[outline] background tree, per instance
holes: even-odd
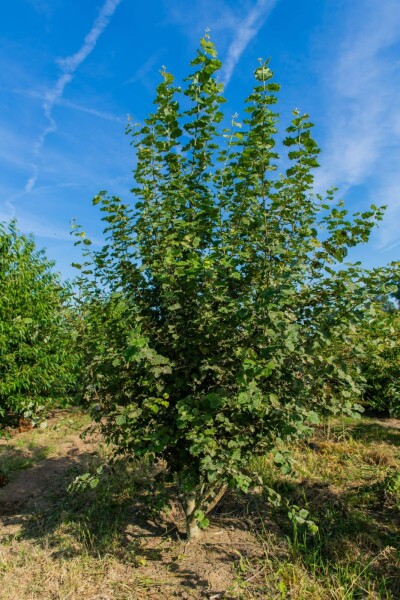
[[[364,390],[363,394],[362,405],[370,412],[393,417],[400,417],[400,313],[391,306],[391,310],[388,310],[389,302],[381,302],[376,304],[368,316],[360,322],[354,337],[354,344],[363,347],[363,355],[360,362],[362,380],[361,384]]]
[[[65,393],[73,383],[76,356],[71,346],[72,336],[70,317],[67,302],[70,292],[67,286],[61,284],[59,276],[53,271],[54,263],[48,260],[43,250],[37,250],[33,237],[27,237],[18,232],[16,222],[12,220],[10,224],[0,224],[0,417],[8,413],[32,419],[36,418],[53,404],[57,398],[65,400]]]
[[[156,108],[141,127],[129,126],[137,156],[134,193],[137,202],[134,207],[102,192],[94,199],[105,215],[107,243],[100,251],[92,251],[83,230],[76,230],[86,250],[80,283],[85,301],[87,390],[93,414],[116,452],[130,457],[149,455],[165,463],[169,474],[174,477],[186,515],[188,536],[197,536],[210,504],[229,486],[246,490],[253,480],[249,466],[254,455],[273,450],[276,464],[289,471],[287,448],[297,437],[308,434],[321,415],[351,414],[361,390],[357,383],[357,361],[350,360],[338,349],[350,344],[357,322],[368,312],[372,293],[379,294],[393,278],[392,269],[363,270],[359,264],[343,264],[348,248],[367,241],[374,223],[381,219],[382,210],[376,207],[350,217],[341,202],[334,204],[333,191],[324,198],[311,193],[319,149],[311,136],[311,122],[296,110],[283,142],[288,150],[287,169],[278,172],[276,95],[279,90],[267,62],[261,61],[255,72],[255,86],[247,100],[243,125],[234,118],[230,128],[223,127],[222,87],[216,75],[221,65],[209,37],[204,37],[183,91],[174,85],[173,75],[163,70],[155,101]],[[353,347],[353,356],[364,351]]]

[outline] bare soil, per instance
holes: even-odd
[[[400,430],[400,419],[394,418],[387,418],[385,419],[377,419],[376,421],[380,426],[393,429],[397,429]]]
[[[80,433],[68,433],[56,446],[49,457],[41,461],[30,469],[25,469],[20,472],[0,489],[0,540],[5,537],[16,534],[20,531],[22,524],[33,511],[44,509],[49,505],[49,497],[65,489],[67,475],[73,466],[94,454],[96,439],[92,436],[85,440],[81,438]],[[10,440],[0,439],[0,447],[9,449],[10,453],[16,452],[15,443],[17,439],[23,437],[26,432],[18,432]],[[20,454],[29,458],[32,452],[25,448]],[[60,415],[48,421],[50,425],[57,421]]]
[[[207,598],[215,600],[222,598],[238,598],[236,581],[238,572],[237,565],[240,560],[255,560],[262,555],[262,548],[254,531],[246,524],[245,519],[237,518],[238,506],[227,497],[222,508],[212,518],[211,525],[203,533],[199,541],[187,543],[183,529],[184,522],[177,507],[173,508],[164,524],[147,519],[132,500],[132,515],[123,532],[123,546],[134,548],[137,559],[133,567],[136,574],[134,588],[117,595],[104,591],[104,595],[94,592],[84,596],[85,600],[116,598],[148,599],[171,598],[194,599]],[[95,453],[96,437],[82,440],[79,434],[68,433],[59,443],[51,455],[29,469],[22,470],[0,490],[0,541],[24,539],[32,518],[42,519],[51,514],[60,496],[66,493],[66,488],[71,479],[71,472],[89,461]],[[18,432],[9,440],[0,440],[0,445],[14,451],[16,440],[29,432]],[[39,600],[54,598],[44,591]],[[26,597],[16,592],[15,600]],[[14,600],[9,594],[3,600]],[[55,594],[54,599],[64,597]],[[3,599],[1,588],[0,598]]]

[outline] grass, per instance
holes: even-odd
[[[286,558],[271,557],[271,551],[267,552],[266,562],[270,572],[279,574],[278,588],[282,590],[282,597],[351,599],[366,598],[400,598],[400,481],[398,477],[400,462],[400,430],[386,427],[371,419],[360,421],[348,420],[336,425],[329,433],[320,429],[311,444],[299,444],[294,453],[296,476],[292,478],[279,475],[268,457],[258,462],[257,468],[265,483],[276,488],[289,504],[306,508],[319,529],[317,534],[312,535],[306,525],[299,526],[288,519],[287,510],[276,509],[272,517],[287,539]],[[272,546],[267,536],[261,536],[267,545]]]
[[[318,430],[311,442],[300,443],[294,450],[295,477],[284,476],[277,471],[270,456],[257,460],[254,465],[265,485],[248,495],[229,493],[211,517],[211,527],[202,544],[194,549],[186,546],[165,519],[163,528],[154,518],[153,510],[158,498],[151,486],[151,466],[119,464],[102,479],[98,487],[75,494],[66,493],[66,486],[78,475],[87,471],[94,473],[106,455],[106,450],[97,444],[79,449],[70,461],[55,469],[54,480],[46,491],[45,498],[29,504],[25,511],[13,511],[3,518],[4,533],[0,546],[0,598],[5,600],[52,599],[84,600],[147,598],[217,598],[321,600],[400,599],[400,430],[365,417],[362,421],[346,420]],[[25,432],[3,441],[0,447],[0,468],[7,472],[11,482],[42,468],[56,464],[68,455],[68,448],[88,422],[85,416],[75,411],[50,420],[46,429]],[[272,508],[266,501],[264,489],[274,485],[288,505],[306,509],[311,520],[319,526],[314,535],[308,526],[289,519],[286,506]],[[211,579],[211,573],[221,573],[220,581]],[[168,520],[174,520],[173,508]]]
[[[40,463],[47,458],[60,455],[60,445],[67,444],[70,436],[81,432],[90,422],[87,416],[78,411],[71,410],[69,411],[59,411],[56,417],[51,418],[41,427],[31,429],[20,434],[9,429],[0,431],[0,472],[7,481],[12,481],[21,470],[28,469]]]

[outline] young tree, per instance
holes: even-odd
[[[94,199],[105,215],[107,243],[100,251],[90,251],[90,242],[79,228],[78,233],[87,250],[81,280],[86,300],[86,338],[87,390],[94,416],[117,452],[133,457],[148,455],[164,462],[175,480],[186,515],[188,536],[196,537],[210,505],[230,486],[246,490],[253,479],[249,466],[254,455],[274,450],[276,464],[288,470],[286,447],[299,436],[307,434],[322,415],[351,414],[359,391],[354,377],[354,361],[348,361],[337,349],[350,339],[356,322],[368,309],[372,288],[377,295],[393,277],[391,269],[366,272],[357,264],[343,264],[348,248],[367,241],[374,223],[382,218],[382,210],[376,207],[349,217],[341,202],[333,205],[333,191],[325,199],[311,193],[319,149],[312,137],[309,118],[296,110],[283,142],[288,150],[289,167],[278,172],[276,95],[280,87],[273,81],[268,62],[261,61],[255,72],[255,86],[247,100],[243,126],[234,117],[230,128],[223,127],[223,87],[216,77],[221,64],[207,35],[192,63],[194,71],[187,79],[184,91],[175,86],[173,76],[163,69],[155,100],[156,108],[141,127],[129,126],[137,156],[134,193],[137,202],[134,207],[102,192]]]
[[[18,232],[15,221],[8,224],[0,224],[0,417],[8,413],[29,418],[35,418],[65,393],[67,388],[72,382],[75,357],[71,347],[72,335],[67,312],[66,302],[69,292],[68,288],[61,283],[58,275],[52,271],[54,263],[48,260],[43,250],[37,250],[33,237],[26,237]]]

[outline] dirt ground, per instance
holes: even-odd
[[[40,600],[50,598],[78,598],[88,600],[107,600],[113,598],[153,599],[164,598],[207,598],[215,600],[221,598],[237,598],[235,582],[237,575],[237,565],[240,560],[252,560],[262,556],[262,549],[259,541],[246,522],[230,515],[237,513],[235,502],[230,507],[228,499],[222,512],[214,517],[210,527],[204,532],[199,542],[187,544],[183,530],[183,520],[175,513],[175,523],[162,526],[157,522],[144,518],[133,501],[130,518],[123,531],[123,545],[134,549],[137,559],[135,566],[125,565],[125,569],[135,572],[135,577],[119,572],[120,564],[100,585],[84,586],[80,594],[63,595],[43,590]],[[31,536],[32,518],[40,518],[57,511],[57,507],[74,470],[89,462],[96,453],[97,439],[93,436],[83,440],[79,432],[69,433],[60,439],[47,457],[32,466],[17,473],[0,491],[0,542],[15,543]],[[17,590],[4,592],[0,589],[0,598],[6,600],[18,600],[37,597]],[[0,449],[13,451],[17,440],[31,434],[24,432],[18,433],[8,440],[0,439]],[[115,594],[114,577],[123,578],[129,582],[125,591],[121,589]],[[53,573],[54,590],[58,590],[57,573]],[[1,551],[0,547],[0,580],[1,576]],[[55,417],[49,424],[58,422]]]
[[[78,464],[79,460],[93,451],[93,442],[85,442],[76,434],[70,436],[59,446],[55,455],[43,460],[31,468],[22,471],[0,490],[0,539],[20,533],[24,520],[34,511],[43,510],[49,507],[49,499],[66,479],[66,475],[74,463]],[[0,445],[7,446],[7,442],[0,440]]]
[[[207,599],[211,600],[295,598],[299,599],[354,598],[348,591],[364,584],[358,570],[348,587],[327,592],[313,576],[298,567],[288,549],[287,535],[271,517],[265,503],[256,491],[243,498],[229,492],[211,517],[211,523],[197,543],[187,543],[184,536],[182,516],[174,506],[163,522],[149,516],[149,498],[144,512],[139,481],[135,483],[135,494],[125,491],[117,505],[113,499],[115,492],[97,490],[85,495],[84,500],[70,500],[66,490],[69,483],[99,458],[100,439],[93,434],[82,440],[81,432],[88,424],[59,413],[49,420],[47,430],[15,432],[7,439],[0,438],[0,456],[13,466],[0,488],[0,600],[110,600]],[[320,472],[319,461],[327,461],[328,452],[337,451],[337,468],[330,457],[325,467],[346,478],[346,461],[353,461],[353,451],[359,451],[369,478],[374,469],[391,469],[386,454],[377,456],[375,435],[379,434],[379,443],[392,461],[397,455],[400,431],[400,420],[390,419],[371,422],[365,426],[366,447],[355,441],[349,446],[328,442],[311,445],[305,450],[316,474]],[[349,514],[342,508],[345,485],[316,481],[298,489],[305,498],[307,492],[309,505],[326,506],[337,512],[338,524]],[[390,547],[386,541],[376,548],[380,570],[387,560],[386,549]],[[392,595],[381,596],[379,592],[357,598],[396,598]],[[371,543],[370,538],[364,552],[367,565]],[[102,495],[108,496],[103,503],[95,504]],[[396,567],[390,563],[389,578]],[[382,524],[376,527],[377,541]]]

